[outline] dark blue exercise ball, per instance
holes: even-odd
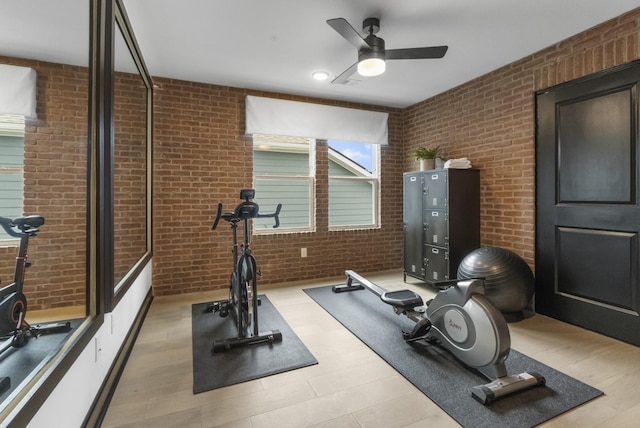
[[[523,310],[530,303],[535,290],[535,282],[533,274],[529,266],[521,257],[509,250],[498,247],[482,247],[471,252],[463,258],[458,268],[457,279],[467,279],[478,278],[484,280],[485,296],[497,309],[504,313],[518,312]]]

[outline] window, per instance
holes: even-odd
[[[313,221],[315,194],[314,188],[315,166],[315,140],[306,138],[294,137],[272,136],[255,134],[253,138],[254,170],[254,185],[256,192],[256,200],[259,204],[261,213],[267,214],[275,211],[279,202],[283,206],[280,216],[280,225],[279,229],[273,229],[273,219],[269,218],[254,220],[254,232],[259,233],[293,231],[311,231],[315,229]]]
[[[373,144],[336,141],[331,140],[329,146],[329,229],[338,229],[370,228],[379,226],[379,190],[379,170],[378,163],[380,146]]]
[[[283,207],[280,216],[280,228],[273,230],[273,219],[255,219],[254,224],[254,233],[277,233],[315,230],[315,139],[254,134],[253,138],[254,168],[254,186],[256,190],[256,200],[260,206],[260,212],[265,214],[275,211],[278,203],[282,203]],[[380,145],[374,144],[344,142],[331,140],[328,144],[328,201],[322,201],[329,206],[329,230],[370,228],[379,226],[379,161]]]
[[[20,217],[23,212],[23,177],[24,155],[24,117],[12,115],[0,115],[0,216],[11,218]],[[1,227],[0,229],[0,240],[13,239]]]

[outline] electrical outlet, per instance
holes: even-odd
[[[301,248],[301,256],[302,258],[306,258],[307,256],[307,248]]]
[[[101,353],[102,350],[100,337],[98,336],[97,335],[94,339],[95,351],[95,362],[97,362]]]

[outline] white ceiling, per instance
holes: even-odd
[[[528,55],[639,6],[638,0],[404,0],[392,2],[388,0],[123,0],[151,75],[213,84],[397,107],[405,107],[445,91]],[[43,59],[48,61],[87,64],[88,0],[22,0],[0,2],[0,55]],[[338,17],[346,18],[356,30],[361,30],[363,18],[380,17],[381,27],[378,36],[385,39],[387,49],[443,45],[449,45],[449,50],[443,59],[389,61],[383,76],[363,78],[356,85],[338,85],[311,79],[312,71],[327,70],[334,78],[357,60],[357,50],[326,24],[326,20]]]

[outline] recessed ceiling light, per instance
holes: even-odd
[[[316,80],[321,81],[323,81],[329,78],[329,73],[325,71],[316,71],[312,73],[312,77]]]

